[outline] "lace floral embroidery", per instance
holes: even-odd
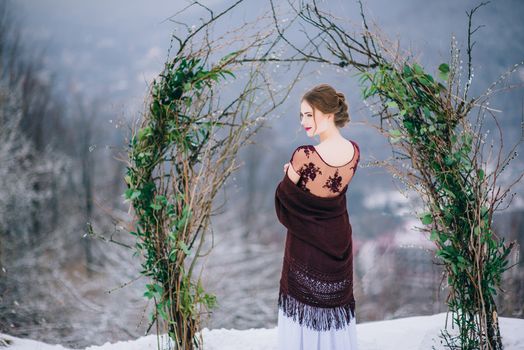
[[[322,173],[319,167],[317,167],[314,163],[310,162],[311,163],[305,164],[299,169],[298,173],[301,177],[300,181],[299,186],[307,191],[309,191],[310,190],[306,188],[306,185],[309,180],[314,181],[317,175],[318,174],[322,174]]]
[[[303,149],[305,154],[306,154],[307,158],[311,157],[310,156],[310,151],[311,153],[315,152],[315,150],[314,146],[310,145],[305,145],[301,147],[299,147]]]
[[[305,191],[318,196],[327,197],[331,197],[342,194],[348,186],[357,168],[360,158],[360,151],[358,145],[352,141],[355,153],[351,161],[341,166],[334,166],[324,161],[313,145],[302,145],[297,147],[290,160],[293,168],[300,177],[296,185]]]
[[[323,186],[324,188],[328,188],[330,190],[334,193],[336,193],[340,192],[340,189],[342,185],[342,177],[338,174],[338,168],[333,176],[329,176],[326,182]]]

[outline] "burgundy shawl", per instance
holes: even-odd
[[[275,208],[278,219],[287,229],[287,233],[278,301],[278,306],[288,316],[308,327],[317,330],[339,329],[347,325],[355,314],[355,302],[353,294],[353,271],[352,232],[346,205],[346,197],[347,185],[337,197],[321,197],[305,191],[299,187],[286,174],[275,190]]]

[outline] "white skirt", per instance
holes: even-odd
[[[358,350],[356,335],[356,315],[346,327],[338,330],[333,329],[325,331],[320,331],[301,325],[296,321],[284,314],[285,313],[278,307],[278,343],[277,350]]]

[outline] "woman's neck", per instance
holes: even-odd
[[[334,128],[329,128],[329,129],[320,134],[319,133],[320,139],[320,143],[322,143],[329,140],[333,140],[341,138],[343,138],[340,133],[337,127],[332,127]]]

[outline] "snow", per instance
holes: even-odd
[[[444,329],[446,321],[446,312],[433,315],[410,317],[381,321],[357,323],[357,329],[359,350],[379,350],[398,349],[400,344],[402,349],[407,350],[429,349],[433,346],[437,349],[445,349],[440,343],[440,329]],[[276,328],[252,328],[245,330],[227,329],[223,328],[210,330],[206,327],[202,331],[204,342],[204,350],[276,350],[276,340],[277,332]],[[505,350],[515,350],[524,348],[524,336],[521,331],[524,327],[524,319],[500,317],[499,321]],[[100,346],[88,346],[85,350],[157,350],[157,335],[149,335],[132,341],[121,341],[114,343],[106,343]],[[59,345],[51,345],[28,339],[23,339],[0,333],[0,348],[7,339],[12,343],[5,350],[72,350]],[[452,315],[448,313],[448,331],[456,335],[457,327],[451,328]],[[170,340],[164,334],[160,339],[161,349],[167,349],[167,346],[161,347]]]

